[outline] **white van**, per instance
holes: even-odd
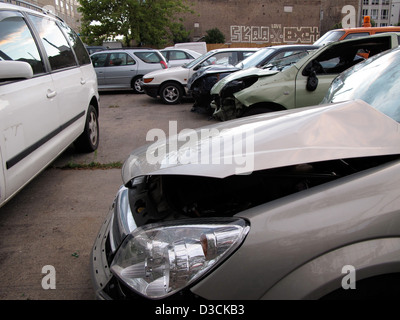
[[[0,207],[48,165],[74,141],[78,151],[89,152],[97,149],[99,141],[99,128],[98,124],[99,100],[96,75],[87,51],[77,34],[59,18],[33,5],[28,8],[4,3],[0,3]]]
[[[207,47],[206,42],[188,42],[184,43],[178,43],[171,47],[164,48],[167,49],[178,49],[176,48],[183,49],[187,49],[195,51],[201,54],[203,54],[207,53]]]

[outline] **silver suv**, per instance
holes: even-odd
[[[145,74],[157,70],[167,69],[168,67],[167,62],[163,55],[157,50],[151,49],[112,49],[92,54],[91,57],[98,79],[99,90],[104,90],[109,89],[113,90],[118,89],[132,89],[136,93],[143,93],[142,84],[142,79]]]
[[[74,141],[78,150],[88,152],[96,150],[99,143],[99,128],[98,123],[99,105],[96,75],[85,47],[76,33],[59,18],[33,5],[29,8],[8,4],[0,3],[0,153],[0,207],[50,163]]]

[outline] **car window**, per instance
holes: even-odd
[[[0,11],[0,60],[11,60],[28,62],[32,67],[34,74],[39,74],[45,72],[43,61],[33,37],[23,17],[19,13],[4,11]]]
[[[133,54],[146,63],[160,63],[162,60],[162,58],[155,52],[136,52]]]
[[[229,64],[234,65],[238,63],[239,61],[237,52],[220,52],[210,57],[202,63],[202,66],[213,65],[224,65]]]
[[[369,32],[362,32],[358,33],[350,33],[343,39],[351,39],[361,37],[368,36],[370,35]]]
[[[49,59],[50,65],[52,70],[57,70],[78,65],[77,64],[74,55],[70,46],[62,32],[55,22],[55,21],[44,17],[40,17],[35,15],[29,15],[38,32]]]
[[[66,35],[75,53],[77,58],[80,65],[84,65],[89,64],[91,63],[89,55],[81,40],[75,32],[68,26],[62,23],[60,25],[62,29]]]
[[[104,67],[106,63],[108,54],[106,53],[102,53],[100,54],[95,54],[91,56],[91,59],[94,67]]]
[[[111,53],[109,59],[108,66],[120,66],[133,65],[136,63],[134,59],[127,54],[125,53]]]
[[[169,56],[170,58],[170,60],[178,60],[189,59],[186,54],[185,52],[181,51],[171,51]]]

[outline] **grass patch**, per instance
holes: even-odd
[[[97,162],[92,162],[88,164],[81,164],[69,162],[69,163],[62,167],[60,167],[60,169],[67,170],[98,170],[117,169],[121,169],[124,163],[120,162],[113,162],[104,164]]]

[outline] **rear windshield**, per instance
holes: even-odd
[[[160,63],[162,60],[161,55],[160,55],[156,52],[135,52],[135,55],[144,62],[147,63]]]

